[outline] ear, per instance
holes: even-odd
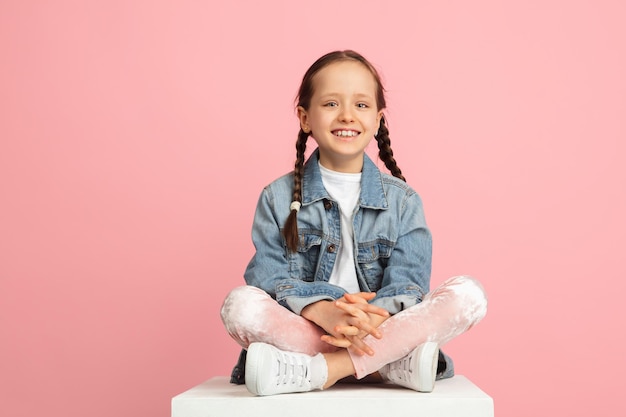
[[[380,125],[380,123],[384,114],[383,115],[383,110],[380,110],[377,115],[376,119],[377,121],[376,126],[377,124],[377,130]]]
[[[384,115],[382,110],[379,110],[377,115],[376,116],[376,133],[374,133],[374,137],[375,139],[378,135],[378,132],[380,128],[380,122],[383,118]]]
[[[306,110],[301,106],[297,106],[297,112],[300,123],[301,129],[306,133],[310,133],[310,127],[308,123],[308,114]]]

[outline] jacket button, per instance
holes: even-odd
[[[332,202],[330,200],[326,199],[323,200],[324,207],[327,211],[328,210],[332,208]]]
[[[331,253],[334,253],[336,250],[336,246],[333,244],[332,244],[328,246],[327,251]]]

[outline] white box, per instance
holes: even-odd
[[[457,375],[453,378],[437,381],[432,393],[422,393],[389,384],[338,384],[327,390],[259,397],[249,393],[244,385],[233,385],[226,376],[215,377],[174,397],[172,401],[172,417],[280,417],[318,417],[323,416],[362,417],[409,416],[432,417],[494,417],[493,399],[462,375]]]

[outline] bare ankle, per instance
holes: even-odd
[[[324,354],[328,368],[328,377],[326,382],[323,387],[324,390],[336,384],[340,380],[344,378],[355,374],[355,370],[349,354],[345,348],[336,352]]]

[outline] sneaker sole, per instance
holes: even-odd
[[[259,363],[260,358],[266,357],[263,353],[264,351],[268,350],[269,346],[263,343],[253,343],[248,347],[246,359],[245,372],[245,385],[250,392],[255,395],[264,395],[259,388],[258,383],[258,370],[263,367],[261,363]]]
[[[419,377],[417,391],[422,392],[433,392],[438,362],[438,344],[434,342],[425,342],[420,348],[419,354],[417,356],[417,369],[419,369],[418,376]]]

